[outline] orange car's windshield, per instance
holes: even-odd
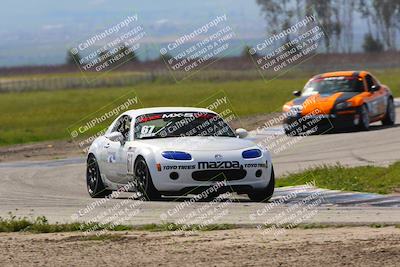
[[[308,95],[319,94],[328,95],[333,94],[339,92],[364,92],[364,87],[362,79],[357,77],[348,77],[342,76],[344,77],[335,77],[319,78],[309,81],[306,85],[303,90],[302,95]]]

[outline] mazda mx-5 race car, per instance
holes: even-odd
[[[91,197],[103,197],[131,183],[134,188],[128,187],[130,191],[135,191],[148,200],[154,200],[159,198],[163,195],[199,194],[218,184],[213,196],[229,191],[248,195],[252,201],[266,201],[273,195],[275,180],[271,157],[268,151],[258,146],[253,142],[243,138],[247,136],[246,130],[238,129],[234,132],[230,127],[218,114],[207,109],[176,107],[178,108],[148,108],[128,111],[119,116],[111,125],[103,136],[98,137],[90,146],[87,158],[87,188]]]
[[[284,125],[285,133],[289,135],[296,135],[308,133],[329,131],[330,130],[350,128],[362,130],[368,130],[371,122],[381,121],[383,125],[393,125],[395,122],[395,107],[393,97],[389,88],[381,83],[369,73],[365,71],[342,71],[321,74],[315,76],[308,81],[302,91],[294,91],[293,93],[297,98],[287,103],[283,107],[283,111],[285,115]]]

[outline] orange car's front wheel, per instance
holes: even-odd
[[[388,101],[386,114],[385,115],[384,119],[382,120],[382,124],[385,125],[394,125],[395,123],[395,119],[396,115],[394,102],[392,98],[391,97]]]
[[[359,130],[366,131],[368,131],[370,126],[370,122],[368,109],[366,105],[365,104],[361,106],[359,113],[359,121],[358,126]]]

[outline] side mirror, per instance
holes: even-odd
[[[242,128],[239,128],[235,130],[235,133],[238,138],[246,138],[244,137],[248,136],[248,131]]]
[[[374,92],[379,90],[380,88],[380,86],[378,85],[372,85],[370,89],[370,91]]]
[[[293,95],[298,97],[301,96],[301,91],[295,90],[297,91],[293,91]]]
[[[111,141],[115,142],[119,142],[123,143],[124,142],[124,138],[122,134],[123,133],[117,132],[113,132],[107,135],[104,136],[109,139]]]

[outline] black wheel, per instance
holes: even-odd
[[[100,172],[98,164],[96,158],[92,155],[91,154],[88,158],[87,163],[87,169],[86,176],[87,188],[89,195],[93,198],[102,198],[111,194],[112,192],[111,190],[107,190],[104,185],[100,175]]]
[[[395,123],[395,119],[396,115],[394,102],[392,98],[391,97],[388,101],[387,110],[384,119],[382,120],[382,124],[385,125],[394,125]]]
[[[248,197],[249,197],[251,201],[262,202],[266,202],[273,196],[275,185],[275,179],[274,170],[272,166],[271,174],[271,178],[267,187],[262,190],[256,190],[250,193],[248,193]]]
[[[135,182],[137,189],[142,195],[146,200],[156,200],[161,198],[161,196],[157,189],[155,188],[146,162],[143,157],[138,157],[136,161],[135,162],[134,168],[135,172]]]
[[[358,129],[364,131],[368,131],[370,126],[370,122],[368,109],[366,105],[362,105],[359,112],[359,118]]]
[[[286,123],[283,127],[284,131],[287,136],[296,136],[298,135],[296,131],[297,130],[292,128],[288,125]]]

